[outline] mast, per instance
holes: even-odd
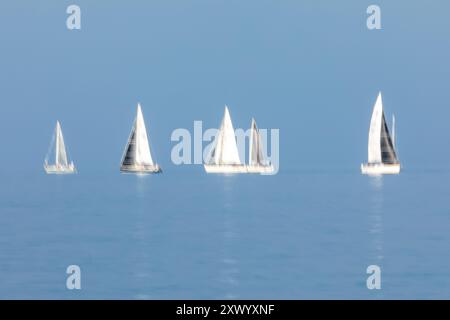
[[[60,125],[59,121],[57,121],[56,128],[56,141],[55,158],[55,164],[57,167],[59,163],[59,159],[60,145]]]
[[[254,152],[255,136],[255,126],[256,126],[254,117],[253,119],[252,117],[250,136],[249,155],[249,164],[252,165],[254,164],[255,158]]]
[[[259,131],[256,122],[254,118],[252,118],[251,129],[250,137],[249,156],[249,164],[254,166],[255,165],[263,165],[263,159],[262,150],[261,139]]]

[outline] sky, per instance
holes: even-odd
[[[56,121],[61,121],[68,149],[80,172],[116,172],[133,122],[137,102],[141,103],[155,158],[167,172],[181,170],[171,163],[170,154],[175,143],[170,141],[171,132],[179,127],[193,130],[193,120],[203,120],[205,128],[219,127],[224,105],[228,104],[235,127],[248,128],[252,117],[256,118],[259,128],[280,128],[280,171],[305,170],[335,170],[358,171],[360,163],[367,161],[367,136],[371,111],[377,95],[381,89],[387,119],[396,114],[398,151],[404,170],[447,170],[446,160],[450,157],[450,135],[448,131],[450,58],[450,1],[303,1],[279,0],[237,1],[233,0],[89,1],[16,1],[0,2],[0,143],[3,155],[0,159],[0,174],[13,171],[40,172]],[[367,7],[372,4],[380,5],[382,30],[367,30]],[[66,9],[72,3],[81,7],[81,30],[68,30]]]

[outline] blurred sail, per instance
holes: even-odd
[[[210,159],[206,162],[210,164],[221,165],[241,165],[241,163],[236,142],[235,133],[233,126],[228,108],[225,105],[225,110],[224,117],[222,121],[218,136],[216,138],[216,143],[212,150],[210,154]]]
[[[152,158],[145,123],[142,111],[140,104],[138,104],[137,109],[136,118],[135,118],[131,132],[125,148],[121,163],[121,171],[135,173],[158,173],[162,171],[159,165],[155,164]]]
[[[64,142],[64,140],[61,128],[59,121],[57,122],[56,131],[56,162],[55,160],[56,165],[67,166],[68,162],[66,150]]]
[[[249,160],[249,165],[252,166],[265,165],[265,160],[263,154],[263,150],[261,138],[259,131],[257,127],[256,122],[253,118],[252,120],[250,137]]]
[[[387,126],[384,115],[383,113],[380,139],[381,161],[384,163],[391,164],[396,163],[398,162],[396,154],[392,140],[390,136],[388,127]]]
[[[61,126],[59,121],[57,121],[54,133],[50,146],[49,151],[46,156],[44,166],[45,171],[49,174],[60,174],[75,173],[75,168],[73,162],[69,162],[63,135]],[[55,152],[54,156],[55,162],[54,164],[49,164],[49,157],[53,152],[53,148]]]
[[[146,128],[140,104],[138,104],[137,111],[137,115],[133,125],[131,133],[126,147],[126,151],[122,161],[122,165],[154,165],[149,146]]]

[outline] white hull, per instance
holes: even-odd
[[[267,166],[249,165],[247,167],[247,171],[248,173],[263,174],[270,174],[274,173],[274,169],[272,165]]]
[[[53,165],[44,165],[44,168],[47,174],[72,174],[76,173],[76,170],[73,164],[67,166]]]
[[[206,165],[205,163],[204,167],[206,172],[209,173],[247,173],[247,167],[244,165]]]
[[[162,171],[159,165],[123,165],[120,167],[120,171],[124,173],[131,173],[144,174],[148,174],[161,173]]]
[[[256,166],[236,165],[204,165],[205,171],[208,173],[243,173],[266,174],[270,174],[274,172],[274,170],[273,166]]]
[[[394,174],[399,174],[400,172],[400,164],[386,164],[380,163],[382,164],[362,164],[361,166],[361,170],[362,174],[373,175]]]

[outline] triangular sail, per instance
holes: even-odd
[[[398,163],[394,148],[384,116],[381,91],[378,96],[375,104],[373,109],[369,132],[368,149],[368,163]]]
[[[48,152],[45,158],[44,167],[47,174],[69,174],[77,172],[73,163],[74,162],[69,162],[63,135],[60,123],[57,121],[56,125],[49,148]],[[49,164],[49,157],[52,157],[54,160],[54,164]],[[53,155],[53,151],[55,152],[54,157]]]
[[[145,124],[140,104],[138,104],[137,113],[128,142],[126,146],[124,156],[122,160],[122,165],[154,165],[150,150]]]
[[[126,150],[124,156],[122,160],[122,165],[131,165],[135,164],[136,153],[135,151],[136,149],[135,144],[136,146],[135,131],[135,126],[134,124],[129,138],[126,146]]]
[[[266,165],[265,160],[263,154],[263,147],[261,141],[261,137],[255,121],[253,118],[252,120],[250,137],[249,160],[249,165],[253,166],[257,166]]]
[[[136,121],[136,164],[143,165],[154,165],[150,150],[147,133],[145,124],[140,104],[138,104],[137,116]]]
[[[236,141],[235,133],[227,105],[225,109],[224,117],[221,124],[214,148],[212,149],[208,163],[218,165],[241,165],[237,146]]]
[[[56,145],[55,164],[61,166],[67,166],[68,162],[66,150],[63,136],[61,128],[59,121],[58,120],[56,127]]]
[[[385,119],[384,115],[383,113],[382,122],[381,132],[380,139],[380,145],[382,162],[385,163],[389,164],[393,164],[398,162],[396,154],[392,140],[389,134],[389,132]]]
[[[369,132],[368,149],[368,163],[380,163],[382,159],[381,156],[380,142],[383,110],[381,92],[377,98],[376,102],[374,106],[371,119]]]

